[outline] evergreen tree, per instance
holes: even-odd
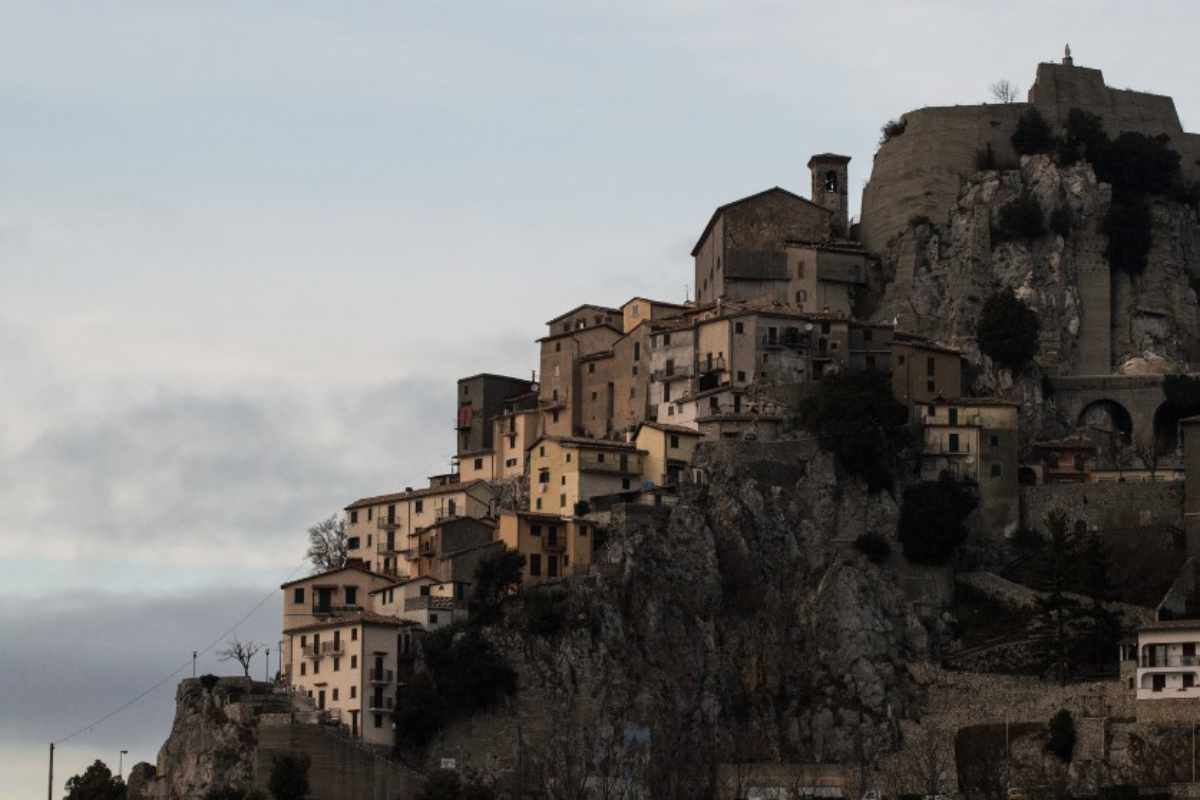
[[[68,780],[65,786],[67,793],[65,800],[123,800],[126,796],[126,786],[121,779],[113,776],[110,769],[100,760],[96,760],[82,775],[75,775]]]
[[[1046,591],[1038,599],[1038,609],[1044,625],[1052,631],[1047,644],[1048,666],[1064,686],[1072,671],[1073,643],[1071,637],[1072,625],[1079,616],[1080,610],[1078,602],[1067,594],[1075,583],[1077,547],[1075,537],[1069,529],[1066,514],[1058,510],[1048,513],[1046,520],[1048,531],[1044,552],[1047,583]]]

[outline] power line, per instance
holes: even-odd
[[[51,742],[56,746],[91,730],[135,704],[174,678],[192,663],[191,656],[177,668],[150,687],[122,705],[89,724],[82,727],[67,735]],[[198,652],[199,656],[207,653],[256,613],[278,590],[273,588],[248,612],[229,628]],[[306,566],[307,560],[303,561],[284,578],[285,583]]]

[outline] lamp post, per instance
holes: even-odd
[[[124,755],[128,753],[128,750],[123,749],[119,751],[119,766],[118,777],[123,780],[123,759]]]
[[[264,681],[264,682],[269,683],[269,677],[270,649],[269,647],[265,649]]]

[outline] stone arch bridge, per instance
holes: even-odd
[[[1056,407],[1077,427],[1106,421],[1122,436],[1140,450],[1156,447],[1161,456],[1174,451],[1177,443],[1176,432],[1177,420],[1166,406],[1165,375],[1104,375],[1057,377],[1051,379]]]

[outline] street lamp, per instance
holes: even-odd
[[[123,759],[124,755],[128,753],[128,750],[123,749],[119,751],[119,771],[118,775],[119,779],[123,779]]]

